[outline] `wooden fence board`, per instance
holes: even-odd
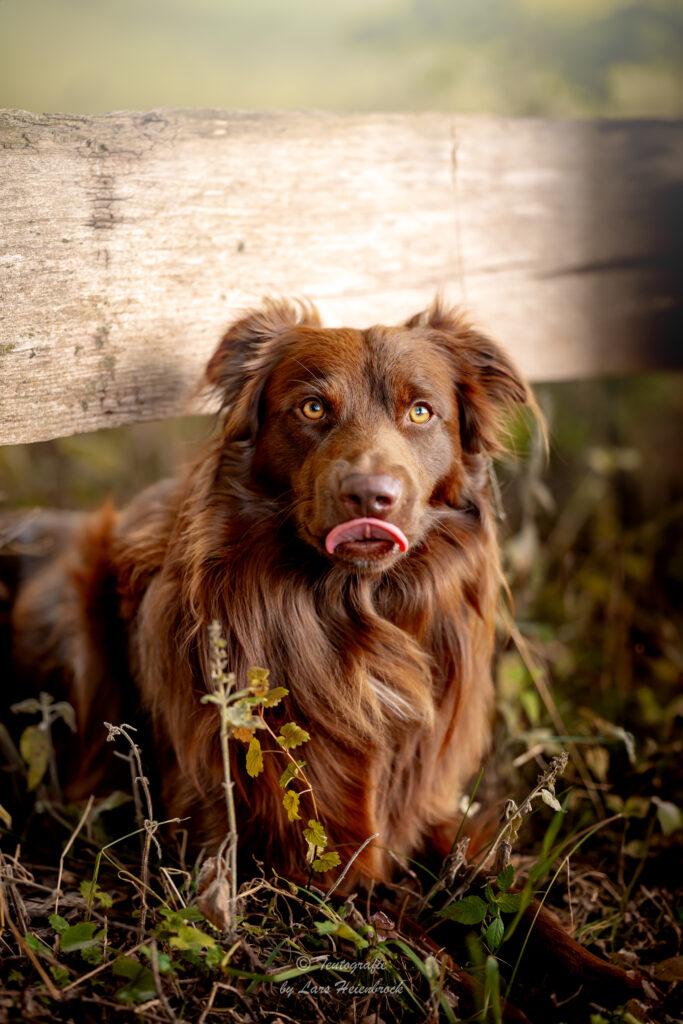
[[[316,302],[328,324],[396,323],[429,303],[437,287],[471,308],[478,322],[508,348],[533,381],[681,366],[681,278],[683,263],[683,134],[680,122],[567,122],[419,114],[344,115],[311,112],[247,113],[204,110],[163,110],[87,117],[0,112],[0,442],[32,441],[188,411],[187,396],[229,319],[267,294],[306,295]]]

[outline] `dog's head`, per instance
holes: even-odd
[[[400,327],[375,327],[365,330],[323,328],[317,311],[310,305],[273,302],[235,323],[227,332],[207,368],[207,380],[223,394],[225,443],[245,443],[252,452],[250,485],[269,496],[278,496],[287,502],[300,537],[331,559],[355,571],[382,571],[425,538],[440,508],[459,508],[470,500],[468,489],[475,465],[480,472],[482,457],[498,449],[501,415],[508,406],[531,399],[526,385],[506,355],[486,337],[472,329],[461,313],[444,310],[438,302]]]

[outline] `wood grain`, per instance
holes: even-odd
[[[228,321],[267,294],[306,295],[316,302],[329,325],[398,322],[428,304],[438,286],[471,309],[478,322],[508,348],[533,381],[681,366],[681,281],[683,262],[683,135],[680,122],[559,122],[420,114],[343,115],[310,112],[248,113],[204,110],[162,110],[91,117],[0,112],[0,442],[32,441],[136,421],[163,418],[190,410],[187,397]]]

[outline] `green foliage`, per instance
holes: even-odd
[[[486,930],[485,937],[486,944],[492,952],[496,951],[500,945],[503,939],[504,927],[503,923],[500,917],[494,917],[491,921]]]
[[[212,936],[191,925],[177,925],[173,927],[175,932],[168,940],[171,947],[197,954],[206,949],[216,946],[216,939]]]
[[[207,923],[202,915],[194,906],[175,911],[165,908],[160,909],[161,920],[155,929],[155,934],[159,941],[167,943],[169,947],[180,952],[184,959],[195,966],[207,967],[206,959],[208,952],[217,947],[217,938],[197,925]]]
[[[104,955],[102,947],[98,944],[84,948],[81,952],[81,958],[88,964],[92,966],[96,966],[102,963],[104,959]]]
[[[302,831],[308,846],[306,858],[314,871],[319,872],[324,872],[338,866],[341,862],[339,855],[332,851],[327,851],[328,837],[321,822],[316,819],[309,819],[307,827]]]
[[[502,1024],[503,1018],[502,1007],[500,997],[500,978],[498,962],[493,956],[487,956],[485,963],[485,983],[484,998],[485,1010],[489,1010],[494,1024]],[[487,934],[487,943],[491,949],[496,948],[502,940],[502,924],[498,919],[493,921],[489,928],[490,932],[496,925],[500,926],[492,936],[490,942]]]
[[[71,705],[64,701],[55,702],[53,696],[41,691],[38,698],[29,698],[11,706],[11,710],[17,714],[39,714],[41,719],[39,723],[25,728],[20,738],[20,753],[27,767],[27,784],[29,792],[37,789],[43,781],[46,773],[50,767],[53,787],[57,788],[58,784],[51,735],[51,728],[56,721],[62,720],[72,732],[76,731],[75,711]]]
[[[163,975],[168,974],[173,972],[173,966],[171,958],[168,954],[158,951],[156,952],[157,964],[160,974]],[[152,953],[150,947],[144,944],[140,948],[140,952],[151,961],[152,959]]]
[[[36,936],[29,933],[24,934],[24,940],[26,944],[34,953],[52,959],[52,950],[41,940]]]
[[[475,924],[482,922],[486,916],[487,912],[487,903],[482,899],[475,895],[469,895],[452,904],[440,912],[441,916],[447,917],[460,923],[468,925]]]
[[[510,864],[501,871],[495,880],[497,894],[490,883],[486,883],[484,890],[484,898],[471,894],[446,906],[443,910],[439,911],[439,915],[464,925],[482,924],[481,934],[491,952],[496,952],[502,943],[505,927],[500,914],[517,914],[525,904],[521,893],[512,893],[508,891],[514,881],[514,867]]]
[[[281,788],[286,788],[292,780],[299,775],[299,769],[305,767],[306,762],[302,761],[290,761],[280,777],[279,784]]]
[[[514,882],[514,866],[509,864],[502,869],[496,879],[496,884],[501,893],[506,892]]]
[[[679,938],[683,917],[676,890],[676,852],[681,833],[680,745],[675,730],[683,712],[680,690],[680,646],[675,615],[662,608],[651,581],[662,574],[675,595],[681,566],[679,534],[672,528],[664,538],[658,523],[673,512],[655,491],[651,499],[652,521],[633,519],[627,533],[615,494],[622,488],[631,508],[633,479],[626,453],[613,450],[587,452],[580,437],[574,447],[582,490],[577,498],[568,484],[558,497],[559,510],[551,538],[541,528],[524,534],[512,570],[518,628],[544,667],[565,729],[553,721],[540,689],[545,677],[509,643],[498,671],[509,742],[496,745],[505,786],[518,799],[537,763],[572,742],[588,769],[584,779],[571,762],[566,791],[542,786],[518,841],[527,881],[521,894],[514,892],[514,871],[510,865],[480,888],[467,879],[472,862],[463,866],[455,884],[466,895],[446,909],[449,951],[472,977],[477,1021],[500,1022],[505,998],[525,1009],[524,983],[516,982],[508,939],[514,928],[522,946],[532,915],[519,916],[532,891],[562,913],[567,892],[580,941],[597,940],[604,951],[635,950],[668,998],[672,1017],[680,976]],[[453,1021],[463,1013],[456,1001],[462,977],[428,944],[398,938],[414,911],[398,902],[394,921],[373,925],[364,899],[350,900],[335,912],[319,887],[271,879],[243,880],[235,932],[216,931],[197,909],[180,906],[196,897],[195,872],[187,861],[178,872],[164,870],[176,848],[163,846],[164,874],[158,872],[153,854],[146,888],[142,888],[137,834],[111,862],[112,876],[93,883],[89,849],[101,800],[93,805],[85,829],[68,855],[59,915],[35,910],[38,900],[24,899],[30,933],[21,942],[4,933],[11,953],[0,966],[2,990],[26,990],[23,1007],[36,997],[55,1021],[71,1019],[76,1003],[51,992],[71,985],[97,1008],[98,993],[108,1004],[116,997],[127,1012],[159,997],[152,983],[152,949],[167,998],[179,1020],[199,1019],[216,984],[215,1018],[243,1013],[242,996],[273,1016],[292,998],[278,987],[294,980],[293,995],[307,970],[321,986],[358,978],[373,962],[382,964],[382,981],[402,984],[401,992],[382,1003],[382,1019]],[[318,846],[329,839],[315,809],[304,762],[276,741],[282,723],[290,720],[284,688],[268,689],[270,676],[257,668],[242,685],[233,679],[232,697],[248,701],[234,718],[247,726],[230,726],[230,741],[249,745],[258,736],[262,758],[283,795],[295,792],[299,816],[291,836],[306,845],[311,869],[326,872],[339,865],[339,854]],[[62,808],[49,794],[54,816],[45,832],[50,851],[58,856],[83,809]],[[363,994],[352,1006],[345,994],[342,1007],[323,994],[311,997],[311,1013],[332,1020],[376,1010]],[[51,863],[43,850],[37,854],[22,842],[22,862],[39,883],[54,886],[54,873],[43,878],[36,866]],[[106,914],[107,945],[99,927],[77,919],[78,894]],[[597,831],[589,797],[592,779],[605,808]],[[349,958],[355,968],[347,974],[325,965],[325,958]],[[536,484],[529,478],[520,486],[524,501],[536,500]],[[148,904],[147,924],[130,907],[139,906],[143,890]],[[429,901],[420,919],[429,935],[434,924]],[[571,431],[578,436],[586,416],[572,413]],[[637,431],[647,431],[652,415],[637,417]],[[61,820],[68,830],[63,842],[53,841]],[[310,958],[312,967],[292,967],[299,957]],[[648,466],[656,461],[658,447],[649,445]],[[38,702],[26,709],[42,716],[45,706]],[[68,931],[73,946],[65,951],[61,940]],[[543,801],[562,808],[549,815]],[[520,817],[508,835],[513,842]],[[591,839],[579,854],[584,835]]]
[[[65,986],[70,982],[71,978],[69,971],[60,965],[52,965],[50,968],[50,973],[57,984],[60,988]]]
[[[124,1004],[131,1005],[146,1002],[156,997],[156,989],[152,971],[140,962],[129,957],[119,957],[112,966],[112,973],[118,977],[127,979],[126,984],[119,988],[116,994],[117,999]]]
[[[60,934],[60,948],[63,953],[68,953],[92,948],[100,943],[104,936],[104,929],[99,930],[96,922],[81,922],[70,926]]]
[[[328,920],[323,922],[315,921],[315,928],[319,935],[326,936],[331,935],[343,940],[353,943],[358,951],[367,948],[369,944],[366,938],[357,931],[346,922],[342,920]]]
[[[278,783],[283,791],[282,800],[284,810],[291,824],[301,819],[300,807],[302,796],[309,794],[316,814],[315,796],[304,772],[305,761],[295,759],[289,752],[310,740],[310,734],[293,720],[284,723],[276,734],[265,718],[264,711],[277,706],[289,695],[285,687],[270,687],[268,669],[252,666],[247,671],[247,687],[241,690],[236,689],[237,684],[234,674],[227,671],[227,654],[226,645],[219,622],[213,621],[209,628],[209,641],[211,653],[211,676],[215,691],[202,697],[202,703],[215,705],[219,708],[226,745],[228,736],[247,743],[245,763],[247,775],[255,779],[264,772],[264,751],[261,743],[255,734],[256,729],[266,730],[276,742],[280,752],[289,758]],[[327,872],[342,863],[339,855],[326,850],[328,841],[321,823],[313,818],[304,833],[307,845],[306,861],[315,872]],[[295,780],[307,787],[301,790],[291,787]],[[226,785],[226,793],[230,802],[230,786]],[[227,745],[222,756],[226,761]]]
[[[113,906],[113,901],[110,895],[103,891],[95,881],[82,881],[79,886],[79,891],[81,895],[88,903],[89,908],[93,903],[96,899],[102,909],[109,909]]]

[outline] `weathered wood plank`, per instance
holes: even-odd
[[[206,359],[232,315],[267,294],[306,295],[316,301],[327,323],[398,322],[427,304],[439,286],[472,309],[479,323],[510,349],[532,380],[556,379],[681,365],[680,299],[683,258],[683,135],[680,122],[559,122],[420,115],[159,111],[87,117],[0,112],[0,442],[34,440],[180,413]]]

